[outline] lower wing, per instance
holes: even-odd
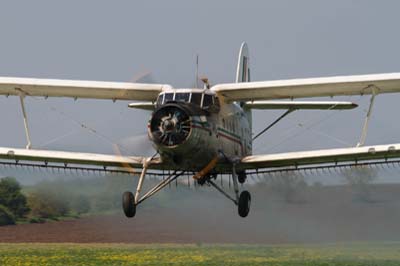
[[[265,155],[256,155],[244,157],[237,166],[238,169],[272,169],[289,170],[298,169],[302,167],[306,167],[313,166],[317,167],[330,166],[339,166],[344,163],[352,164],[356,165],[361,163],[381,163],[390,162],[390,159],[400,158],[400,144],[390,144],[388,145],[382,145],[347,148],[331,149],[308,151],[281,153]]]
[[[400,144],[390,144],[388,145],[382,145],[347,148],[331,149],[308,151],[282,153],[263,155],[255,155],[243,157],[235,167],[239,170],[257,170],[261,169],[270,170],[277,170],[281,171],[294,170],[312,166],[317,167],[340,166],[344,163],[356,164],[383,163],[391,163],[393,159],[400,158]],[[158,157],[152,158],[148,161],[149,158],[129,156],[73,152],[41,150],[18,149],[12,148],[0,147],[0,164],[24,165],[59,168],[82,169],[96,169],[110,171],[133,172],[129,169],[141,169],[146,162],[148,169],[161,170],[174,170],[171,165],[165,163]],[[224,163],[215,167],[223,172],[231,168]]]
[[[160,157],[153,158],[147,163],[148,158],[144,157],[140,157],[116,155],[111,155],[92,153],[69,152],[61,151],[40,150],[26,149],[20,149],[0,147],[0,164],[26,165],[33,166],[38,166],[58,168],[81,169],[99,169],[109,171],[133,172],[131,169],[141,169],[145,162],[148,166],[148,169],[164,169],[168,170],[167,165],[162,163]]]

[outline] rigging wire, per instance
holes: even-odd
[[[341,112],[336,112],[328,114],[318,119],[312,118],[302,123],[296,123],[295,125],[291,126],[287,129],[281,131],[288,132],[290,132],[296,130],[300,127],[302,129],[304,129],[300,132],[296,132],[293,134],[291,134],[278,143],[276,143],[272,146],[268,147],[268,145],[262,145],[256,146],[262,148],[257,150],[257,152],[261,152],[266,151],[266,150],[271,151],[275,150],[284,143],[307,132],[307,130],[311,130],[314,127],[322,123],[327,121],[333,117],[334,116],[339,114]],[[349,144],[344,141],[339,139],[332,136],[330,136],[331,139],[337,141],[342,144],[344,143]],[[354,102],[358,104],[362,99],[361,95],[359,98],[355,101]],[[329,137],[329,135],[323,133],[319,135],[322,135],[326,137]],[[328,110],[334,109],[335,105],[327,109]],[[311,123],[310,125],[306,126],[305,125],[309,123]],[[315,121],[313,123],[313,120],[317,120]],[[347,99],[351,99],[350,97]]]
[[[67,118],[85,130],[86,130],[99,137],[109,143],[113,146],[117,146],[120,150],[126,151],[124,152],[129,152],[129,149],[123,145],[117,143],[111,138],[101,133],[97,130],[92,127],[89,126],[82,122],[75,119],[71,116],[53,106],[49,106],[49,109],[58,113],[62,116],[66,117]],[[140,72],[133,77],[130,82],[139,82],[140,80],[150,76],[151,75],[151,71],[147,70]],[[48,145],[57,141],[73,134],[75,133],[72,131],[70,132],[65,134],[57,137],[39,146],[39,147],[43,147]],[[30,94],[25,92],[25,95],[30,97],[36,100],[42,100],[42,98],[35,96],[30,95]],[[47,100],[47,97],[43,98]]]
[[[47,107],[52,111],[55,112],[64,117],[68,119],[77,125],[81,128],[97,136],[110,144],[115,145],[116,145],[122,150],[125,152],[130,152],[127,148],[122,145],[117,143],[111,138],[99,132],[99,131],[92,127],[86,124],[85,123],[74,118],[70,115],[60,110],[54,106],[52,105],[51,105]],[[65,137],[73,134],[74,133],[70,132],[56,138],[40,146],[42,146],[42,147],[54,142]],[[39,97],[28,95],[27,95],[36,100],[45,100],[45,98],[43,99]]]
[[[54,138],[48,141],[43,143],[43,144],[36,146],[39,148],[43,148],[49,145],[50,144],[54,143],[66,137],[73,135],[77,133],[77,130],[73,130],[60,136]]]

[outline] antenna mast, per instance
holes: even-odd
[[[198,85],[199,78],[198,74],[199,70],[199,56],[200,55],[196,54],[196,75],[195,79],[196,77],[196,83],[195,81],[196,88],[199,88],[199,83]]]

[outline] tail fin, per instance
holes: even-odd
[[[246,42],[243,42],[241,46],[239,54],[237,67],[236,78],[235,82],[237,83],[244,82],[248,82],[250,81],[250,77],[249,58],[249,51]]]
[[[240,49],[238,60],[236,78],[235,82],[238,83],[245,82],[249,82],[250,80],[250,66],[249,54],[249,50],[247,45],[246,42],[243,42]],[[244,108],[244,112],[245,112],[248,123],[248,125],[251,135],[252,133],[252,110],[248,108]],[[247,152],[250,154],[252,153],[252,145],[251,136],[249,144],[250,148]],[[245,102],[241,102],[239,103],[242,108],[245,106]]]

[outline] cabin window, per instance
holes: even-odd
[[[172,101],[174,96],[174,93],[165,93],[164,102],[165,103],[169,101]]]
[[[202,94],[200,93],[192,93],[191,99],[191,103],[192,103],[199,106],[201,105]]]
[[[175,97],[175,101],[178,101],[189,102],[190,93],[176,93]]]
[[[210,95],[206,94],[204,95],[203,104],[203,108],[206,107],[208,107],[212,105],[213,103],[213,97]]]

